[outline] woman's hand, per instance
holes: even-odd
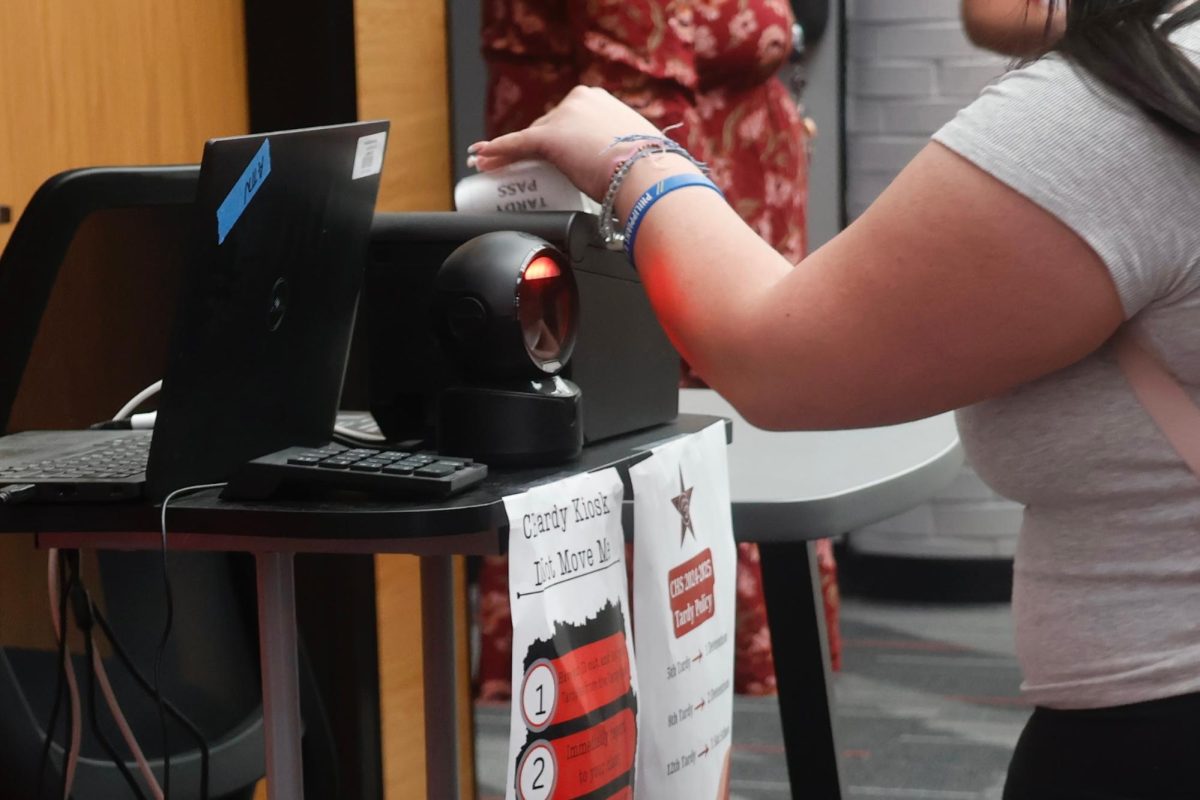
[[[472,145],[469,150],[474,166],[485,171],[495,169],[517,161],[535,159],[550,162],[579,188],[597,201],[603,198],[617,161],[628,152],[628,148],[610,148],[617,137],[632,134],[662,135],[650,122],[603,89],[577,86],[561,103],[526,129]]]

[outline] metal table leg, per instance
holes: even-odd
[[[458,728],[456,647],[454,617],[455,603],[452,556],[432,556],[421,558],[422,633],[423,650],[427,796],[439,800],[460,800],[457,738]]]
[[[261,669],[268,796],[273,800],[303,800],[303,775],[301,746],[302,724],[300,701],[294,581],[294,556],[290,553],[260,553],[256,555]]]
[[[765,599],[771,631],[787,766],[793,798],[842,799],[840,758],[832,710],[832,686],[822,598],[813,542],[760,544]]]

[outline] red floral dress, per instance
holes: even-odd
[[[490,136],[524,128],[555,105],[577,84],[600,86],[615,94],[661,128],[682,122],[670,135],[711,166],[713,178],[741,216],[794,264],[806,253],[807,160],[808,130],[785,86],[774,76],[790,54],[792,15],[786,0],[484,0],[483,50],[489,66],[487,122]]]
[[[661,128],[677,125],[669,134],[710,166],[713,178],[738,214],[792,263],[798,262],[806,252],[807,154],[809,131],[789,92],[775,76],[790,54],[792,13],[785,0],[484,0],[483,51],[489,67],[487,122],[489,137],[524,128],[558,103],[577,84],[604,87]],[[735,685],[740,693],[773,694],[775,679],[757,546],[739,544]],[[503,558],[488,558],[480,575],[480,621],[482,636],[479,688],[482,698],[508,697],[511,662],[511,619],[508,604],[507,567]],[[836,572],[828,541],[818,548],[831,650],[839,665]]]

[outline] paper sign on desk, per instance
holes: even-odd
[[[652,457],[631,467],[635,517],[634,580],[636,649],[642,693],[636,797],[700,800],[728,799],[731,744],[736,580],[736,546],[733,539],[725,429],[722,423],[655,448]]]
[[[623,486],[617,471],[609,469],[534,488],[504,500],[509,521],[509,580],[513,625],[513,695],[506,800],[631,800],[633,793],[639,695],[630,634],[629,603],[621,513]]]

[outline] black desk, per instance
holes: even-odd
[[[296,552],[349,553],[399,553],[421,555],[427,786],[440,786],[444,797],[458,797],[454,637],[443,634],[453,629],[452,555],[495,554],[506,549],[507,519],[502,498],[560,478],[610,467],[626,468],[644,457],[645,450],[675,436],[696,432],[720,420],[713,416],[683,415],[675,422],[587,447],[579,459],[563,467],[493,471],[484,485],[440,504],[358,499],[314,502],[225,502],[216,490],[202,491],[171,503],[168,519],[168,547],[174,550],[248,552],[256,556],[268,790],[273,799],[299,800],[303,797],[293,557]],[[29,505],[0,508],[0,532],[34,532],[41,547],[112,549],[158,549],[160,545],[160,508],[146,504],[76,505]]]

